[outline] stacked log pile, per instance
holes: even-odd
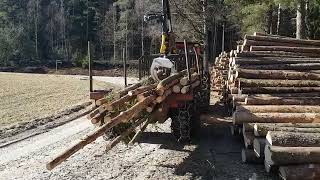
[[[250,36],[247,35],[243,43],[230,59],[228,80],[229,84],[226,90],[229,94],[228,97],[230,105],[230,109],[233,113],[233,133],[242,134],[244,143],[244,148],[242,152],[242,160],[246,163],[264,163],[267,172],[278,172],[281,178],[290,180],[307,179],[320,179],[320,173],[319,169],[320,165],[320,41],[308,40],[300,40],[283,37],[254,35]]]
[[[150,78],[126,88],[108,97],[106,97],[96,101],[97,108],[88,115],[88,120],[98,127],[93,132],[87,135],[74,145],[62,153],[58,155],[51,161],[47,165],[47,169],[51,170],[81,149],[87,145],[93,142],[99,137],[107,134],[110,141],[106,148],[106,153],[120,142],[123,142],[127,144],[133,144],[142,132],[147,128],[148,124],[157,122],[164,123],[167,119],[168,112],[169,108],[166,101],[170,98],[178,94],[186,94],[193,91],[193,89],[200,85],[200,80],[199,76],[194,69],[190,69],[191,78],[189,78],[187,69],[166,78],[159,82],[155,82]]]
[[[222,98],[226,93],[226,88],[228,78],[230,54],[223,52],[216,59],[214,65],[212,69],[211,76],[211,90],[218,93],[218,96],[219,94]]]

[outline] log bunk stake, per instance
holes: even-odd
[[[229,53],[223,53],[217,58],[212,71],[212,83],[213,90],[219,90],[223,96],[222,98],[229,112],[233,113],[233,123],[232,130],[233,134],[242,134],[244,145],[241,155],[243,163],[253,163],[264,164],[267,172],[277,172],[282,179],[294,180],[307,179],[320,179],[320,74],[320,41],[316,40],[302,40],[259,33],[252,35],[246,35],[242,44],[237,46],[237,50],[233,50]]]

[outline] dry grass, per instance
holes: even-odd
[[[88,80],[81,80],[77,78],[65,76],[53,75],[23,74],[8,73],[0,73],[0,126],[12,124],[18,122],[23,122],[53,114],[54,113],[62,110],[73,105],[85,102],[89,100],[88,92],[89,90],[89,84]],[[110,88],[109,84],[101,82],[95,82],[95,87],[106,88]]]

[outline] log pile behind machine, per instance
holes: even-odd
[[[97,108],[88,115],[88,120],[97,127],[94,131],[87,135],[78,142],[57,156],[47,164],[47,169],[51,170],[81,149],[87,145],[93,142],[98,138],[105,135],[110,139],[109,144],[106,145],[106,151],[108,151],[121,142],[128,144],[133,144],[139,136],[147,127],[150,123],[164,123],[168,118],[169,106],[166,104],[168,99],[178,94],[186,94],[192,91],[200,85],[200,76],[193,67],[189,71],[191,77],[189,80],[187,69],[168,77],[159,82],[154,82],[152,78],[145,79],[138,83],[128,87],[114,94],[96,101]]]
[[[282,179],[294,180],[305,179],[320,179],[320,41],[310,40],[298,40],[292,38],[254,34],[245,36],[243,44],[238,46],[237,50],[233,50],[229,55],[228,74],[228,78],[224,80],[225,87],[222,91],[228,92],[223,97],[230,112],[232,112],[233,120],[232,133],[243,136],[244,147],[242,151],[242,161],[245,163],[251,163],[264,164],[267,172],[277,172]],[[218,74],[224,71],[216,68],[214,71],[220,71]]]

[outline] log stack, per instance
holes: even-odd
[[[242,160],[246,163],[264,163],[267,172],[277,172],[282,179],[294,180],[303,179],[320,179],[319,166],[320,168],[320,112],[320,41],[310,40],[299,40],[291,38],[263,35],[259,33],[252,36],[247,34],[243,42],[229,59],[228,85],[227,89],[230,106],[229,107],[233,114],[233,125],[232,129],[234,134],[240,134],[243,136],[244,146],[242,153]]]
[[[222,99],[224,97],[226,93],[226,89],[225,86],[227,85],[228,75],[229,66],[230,54],[223,52],[216,58],[213,68],[212,66],[211,77],[211,90],[218,93]]]
[[[87,135],[74,145],[62,153],[58,155],[51,161],[47,165],[47,169],[51,170],[81,149],[94,141],[101,136],[108,135],[108,138],[112,140],[106,145],[106,153],[120,142],[124,142],[127,144],[133,144],[138,137],[146,128],[151,123],[163,123],[167,120],[168,110],[167,99],[178,94],[186,94],[193,91],[193,89],[200,85],[199,75],[195,71],[195,69],[190,69],[191,78],[187,77],[189,71],[185,70],[172,75],[164,79],[159,82],[155,82],[150,78],[126,88],[116,93],[113,93],[104,98],[100,99],[96,102],[97,108],[87,116],[89,121],[97,127],[93,132]]]

